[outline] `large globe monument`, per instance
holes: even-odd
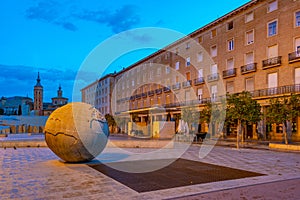
[[[94,107],[85,103],[77,102],[75,103],[70,103],[62,107],[55,110],[49,117],[45,126],[45,139],[48,146],[58,157],[67,162],[85,162],[93,159],[103,151],[108,141],[109,131],[107,123],[103,115]]]

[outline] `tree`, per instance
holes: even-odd
[[[105,118],[107,122],[109,127],[110,127],[111,131],[112,132],[116,124],[115,120],[113,116],[109,114],[107,114],[106,113]]]
[[[215,132],[214,129],[216,125],[218,128],[217,132],[219,133],[222,132],[225,119],[226,111],[226,99],[222,98],[220,102],[210,102],[206,103],[204,108],[200,113],[200,122],[209,124],[209,129],[212,129],[209,131],[213,134]]]
[[[300,116],[300,95],[292,94],[288,97],[280,97],[274,98],[270,100],[270,105],[268,108],[267,113],[268,121],[271,123],[282,124],[283,132],[285,143],[286,144],[288,144],[288,135],[290,135],[290,128],[287,132],[288,125],[289,127],[293,119],[299,116]]]
[[[19,105],[18,110],[18,115],[22,115],[22,110],[21,105]]]
[[[241,135],[243,139],[243,128],[245,124],[249,122],[254,123],[255,123],[261,120],[261,107],[257,102],[256,100],[252,99],[251,95],[249,92],[245,91],[241,93],[232,94],[227,96],[227,109],[226,113],[227,117],[227,122],[237,122],[237,148],[239,148],[239,136]]]
[[[200,113],[199,115],[199,113],[196,109],[195,107],[191,106],[186,106],[188,107],[183,107],[182,110],[182,115],[181,119],[188,123],[189,127],[190,130],[191,126],[196,125],[194,124],[199,122]]]

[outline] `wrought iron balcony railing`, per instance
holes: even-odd
[[[173,90],[177,90],[181,88],[181,84],[179,83],[177,83],[172,86]]]
[[[288,58],[290,63],[298,61],[300,61],[300,51],[296,51],[288,54]]]
[[[227,78],[236,76],[236,70],[237,72],[236,68],[232,68],[234,69],[231,69],[223,71],[223,78]]]
[[[161,94],[162,92],[162,88],[158,88],[160,89],[156,89],[155,92],[157,94]]]
[[[300,84],[294,84],[296,85],[291,85],[278,87],[262,89],[260,90],[256,90],[249,93],[251,93],[253,98],[262,97],[277,95],[280,95],[292,93],[299,93],[300,91]]]
[[[153,91],[148,91],[148,96],[153,96],[154,95],[154,91],[152,90]]]
[[[262,68],[265,69],[272,67],[278,66],[281,65],[282,56],[278,56],[276,57],[270,58],[262,61]]]
[[[145,92],[141,94],[143,98],[147,97],[147,93]]]
[[[169,86],[165,86],[163,89],[164,92],[169,92],[171,89],[171,87]]]
[[[182,87],[184,88],[192,86],[192,81],[190,80],[188,80],[182,83]]]
[[[207,80],[208,78],[208,82],[217,81],[219,78],[219,74],[217,73],[212,74],[208,75]]]
[[[204,77],[199,77],[195,79],[194,80],[194,85],[197,85],[205,83],[204,82]]]
[[[247,74],[245,73],[255,72],[257,69],[257,63],[252,63],[242,66],[241,67],[241,74]]]

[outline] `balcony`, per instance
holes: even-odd
[[[237,76],[236,75],[236,70],[237,72],[236,68],[232,68],[234,69],[231,69],[223,71],[223,78],[228,78]]]
[[[278,56],[276,57],[270,58],[262,61],[262,69],[265,69],[273,67],[280,66],[281,64],[282,56]]]
[[[195,79],[194,80],[194,85],[197,85],[205,83],[204,82],[204,77],[200,77]]]
[[[158,88],[160,89],[156,89],[155,92],[157,94],[161,94],[162,92],[162,88]]]
[[[154,91],[148,91],[148,96],[153,96],[154,95]]]
[[[173,88],[171,89],[175,90],[179,90],[181,87],[180,83],[177,83],[171,87]]]
[[[165,86],[163,89],[164,92],[170,92],[171,88],[170,86]]]
[[[249,73],[254,72],[257,70],[257,63],[249,63],[251,64],[246,64],[248,65],[241,66],[241,74],[245,74]]]
[[[147,97],[147,93],[145,93],[147,92],[143,93],[140,95],[144,98]]]
[[[208,78],[208,82],[217,81],[219,78],[219,74],[217,73],[212,74],[208,75],[207,80]]]
[[[288,54],[289,62],[290,63],[300,61],[300,51],[295,51],[297,52],[290,53]]]
[[[182,86],[183,88],[190,87],[191,87],[192,83],[192,81],[190,80],[188,80],[184,82],[183,81]]]
[[[132,101],[135,100],[135,95],[134,95],[130,97],[131,102]]]
[[[140,99],[142,96],[142,94],[136,94],[135,98],[138,99]]]
[[[291,85],[278,87],[272,88],[268,88],[260,90],[256,90],[252,92],[251,93],[253,98],[263,97],[276,95],[280,95],[294,93],[299,93],[300,91],[300,85],[298,84],[294,85]]]

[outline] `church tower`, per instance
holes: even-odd
[[[60,107],[68,103],[68,98],[63,97],[62,94],[63,96],[63,92],[60,84],[59,87],[57,91],[57,96],[52,98],[52,106],[57,107],[55,108]]]
[[[42,115],[43,105],[43,86],[41,85],[41,81],[40,76],[38,71],[38,76],[36,80],[37,80],[36,85],[34,87],[34,110],[40,115]]]

